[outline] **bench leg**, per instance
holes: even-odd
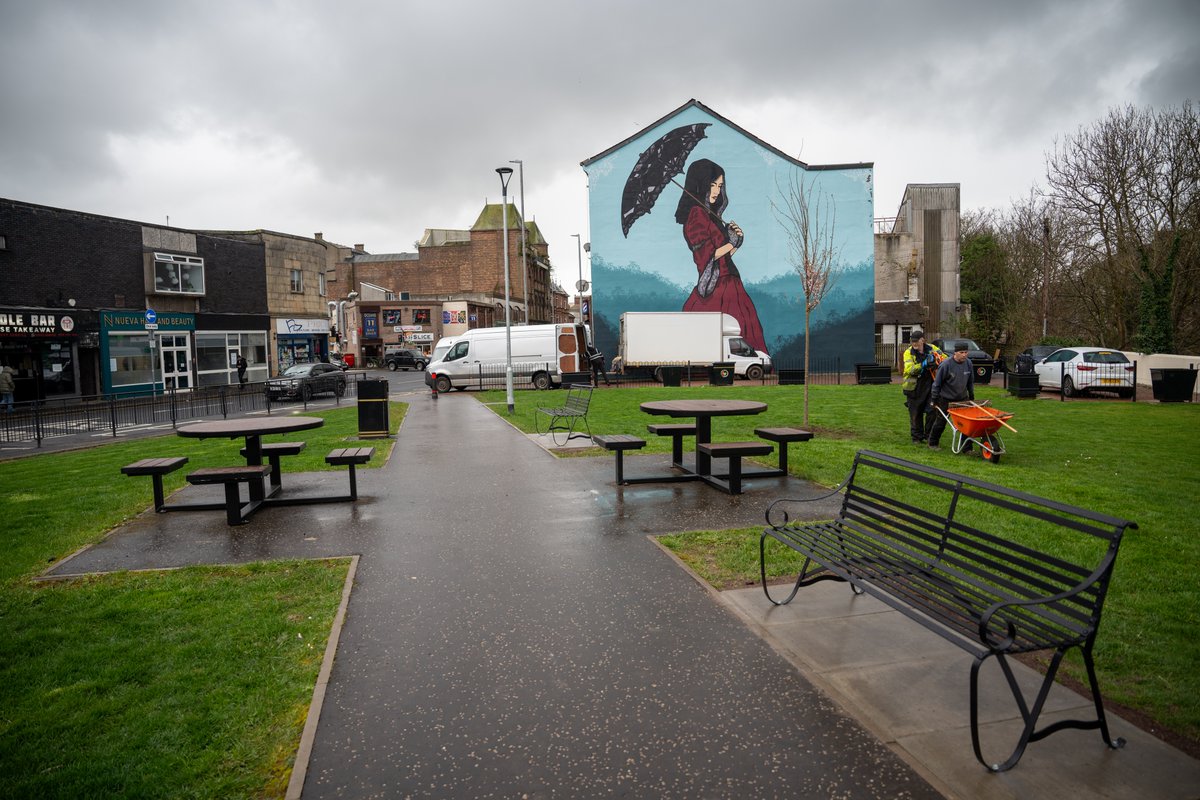
[[[729,472],[728,481],[730,494],[741,494],[741,456],[732,456],[729,460]]]
[[[227,521],[228,525],[233,526],[244,524],[247,520],[241,515],[241,508],[239,486],[237,481],[227,481],[224,483],[226,500]]]
[[[616,483],[618,486],[623,485],[624,481],[623,474],[623,450],[615,450],[616,462]]]
[[[352,463],[348,465],[349,469],[349,476],[350,498],[353,502],[357,500],[356,471],[356,466]]]
[[[788,442],[783,441],[778,443],[779,460],[778,461],[780,471],[786,476],[788,472]]]
[[[672,436],[672,460],[673,466],[682,467],[683,457],[683,435]]]
[[[276,454],[272,454],[267,457],[272,468],[270,479],[270,483],[274,491],[281,488],[281,473],[280,456]]]
[[[165,501],[162,475],[156,474],[152,475],[153,480],[154,508],[157,513],[164,513],[165,509]]]

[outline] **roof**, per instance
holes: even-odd
[[[504,204],[489,204],[485,205],[478,218],[471,228],[472,231],[479,230],[501,230],[503,226]],[[514,204],[508,202],[508,228],[517,230],[521,223],[521,218]]]
[[[808,170],[824,170],[873,167],[873,162],[867,162],[821,165],[811,165],[791,156],[747,131],[696,100],[691,100],[617,144],[596,155],[581,162],[581,166],[585,167],[623,148],[649,131],[663,124],[672,118],[691,108],[698,108],[740,133],[762,147],[796,165]]]

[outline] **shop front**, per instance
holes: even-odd
[[[165,311],[148,317],[152,312],[129,310],[100,311],[100,342],[101,370],[104,392],[115,394],[144,394],[173,389],[185,390],[195,387],[192,360],[193,337],[195,332],[195,314]]]
[[[276,352],[279,374],[294,364],[322,361],[327,361],[329,352],[330,322],[328,318],[281,318],[275,320]]]
[[[82,385],[80,370],[80,333],[90,334],[87,340],[94,341],[95,315],[89,312],[0,307],[0,366],[12,369],[15,386],[14,400],[19,403],[78,396]]]

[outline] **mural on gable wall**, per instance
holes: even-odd
[[[874,297],[872,167],[868,164],[812,168],[761,142],[694,100],[624,143],[582,164],[588,174],[594,333],[596,344],[609,357],[617,355],[620,314],[630,311],[723,311],[738,320],[746,343],[771,355],[777,367],[803,367],[804,296],[800,278],[788,260],[788,236],[772,207],[786,207],[782,194],[792,185],[804,185],[836,206],[835,250],[840,255],[835,286],[815,312],[811,321],[813,369],[832,369],[835,357],[848,372],[856,362],[873,361]]]

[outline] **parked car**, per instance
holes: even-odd
[[[1106,348],[1092,347],[1071,347],[1058,349],[1043,360],[1034,364],[1034,371],[1038,376],[1039,388],[1059,388],[1064,396],[1069,397],[1093,391],[1112,391],[1123,397],[1132,397],[1135,390],[1135,367],[1122,352]]]
[[[308,400],[317,394],[329,392],[340,398],[345,393],[347,380],[341,369],[329,363],[305,363],[291,366],[279,377],[268,381],[264,390],[270,399],[301,398]]]
[[[966,342],[968,349],[968,358],[971,362],[974,369],[976,382],[986,383],[990,381],[994,366],[993,359],[973,340],[961,338],[950,338],[948,339],[935,339],[933,344],[948,354],[952,354],[958,342]]]
[[[1049,356],[1060,348],[1053,345],[1035,345],[1025,349],[1021,354],[1030,356],[1035,364]]]
[[[344,372],[350,369],[350,364],[339,355],[333,354],[329,356],[329,363],[339,368]]]
[[[428,363],[428,358],[421,352],[409,349],[388,350],[385,354],[385,366],[392,371],[399,369],[413,369],[419,371],[423,371]]]

